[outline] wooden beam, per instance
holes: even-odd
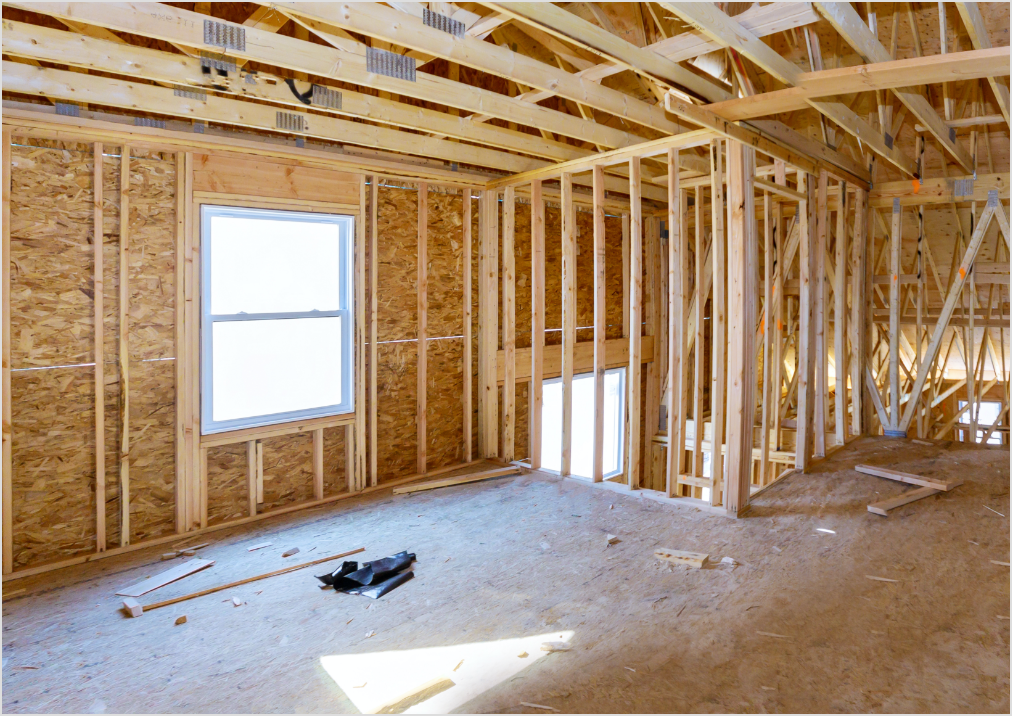
[[[679,125],[666,117],[662,107],[655,106],[599,84],[585,81],[579,77],[506,48],[465,35],[462,39],[425,25],[420,18],[415,18],[391,8],[372,3],[355,3],[338,6],[330,3],[279,3],[286,12],[419,51],[536,88],[551,91],[559,96],[637,124],[671,134],[681,131]],[[327,28],[315,28],[318,34]]]
[[[976,2],[957,2],[956,5],[972,44],[976,50],[985,50],[992,48],[987,27],[981,15]],[[1010,121],[1010,95],[1009,88],[999,81],[995,75],[987,75],[988,82],[992,89],[999,109],[1007,125]],[[1008,48],[1001,48],[1008,57]]]
[[[861,188],[856,191],[851,260],[852,281],[851,302],[851,358],[850,363],[852,396],[851,431],[854,435],[864,435],[862,376],[864,372],[866,349],[865,339],[867,330],[866,324],[867,316],[864,299],[866,288],[865,280],[867,223],[867,193]]]
[[[931,84],[945,81],[958,82],[990,76],[1008,76],[1010,71],[1009,55],[1005,47],[875,62],[867,64],[803,73],[798,76],[796,86],[712,104],[707,106],[710,111],[730,121],[736,121],[806,109],[809,99]]]
[[[806,173],[817,173],[820,168],[825,168],[839,178],[864,187],[869,186],[869,178],[867,172],[856,173],[844,167],[853,162],[826,148],[824,154],[835,158],[839,165],[816,159],[796,147],[788,145],[781,138],[776,138],[768,131],[758,131],[734,124],[714,114],[707,109],[693,105],[670,93],[666,97],[667,110],[693,123],[726,137],[748,145],[774,159],[778,159]]]
[[[323,498],[323,491],[324,487],[323,482],[324,472],[323,449],[323,429],[317,429],[312,432],[313,446],[313,477],[314,499],[319,500]],[[346,445],[345,450],[351,449],[351,446]]]
[[[177,533],[184,533],[187,528],[186,504],[189,487],[189,462],[187,458],[186,422],[188,418],[187,406],[189,361],[185,359],[187,355],[186,328],[187,324],[185,286],[186,264],[185,259],[187,251],[186,236],[190,213],[189,196],[186,190],[187,171],[186,166],[186,153],[175,152],[176,183],[175,187],[176,197],[176,228],[175,245],[176,257],[174,269],[175,307],[174,346],[176,359],[175,363],[175,449],[174,453],[175,463],[175,528]]]
[[[248,27],[245,30],[247,51],[229,49],[229,56],[254,61],[424,100],[472,112],[479,112],[534,127],[543,126],[562,136],[581,135],[573,138],[607,146],[620,146],[642,142],[636,135],[532,104],[513,101],[507,96],[425,73],[418,73],[415,83],[368,72],[365,56]],[[159,6],[159,13],[154,17],[137,7],[124,3],[91,4],[87,3],[24,3],[21,8],[62,18],[69,18],[116,30],[196,47],[203,47],[203,15],[168,6]],[[313,30],[325,40],[334,36],[320,27]],[[400,26],[407,15],[385,8],[394,15]],[[453,37],[435,30],[430,32]],[[415,32],[412,25],[406,32]],[[418,27],[428,29],[418,21]]]
[[[32,67],[26,64],[3,61],[4,86],[9,90],[33,94],[43,93],[55,98],[93,103],[178,117],[247,127],[268,131],[277,131],[277,107],[207,94],[205,101],[175,96],[172,90],[156,86],[58,70]],[[473,164],[519,172],[545,167],[543,162],[508,153],[336,118],[317,114],[311,115],[299,114],[305,130],[300,135],[331,141],[437,158],[453,162]]]
[[[828,180],[825,172],[820,170],[818,178],[816,217],[816,234],[813,246],[814,276],[814,310],[813,321],[815,333],[814,358],[816,367],[814,397],[814,456],[820,458],[826,456],[825,430],[828,420],[828,353],[826,347],[826,304],[827,300],[826,279],[826,247],[828,235]]]
[[[889,297],[890,326],[889,343],[889,382],[890,388],[889,403],[889,428],[892,432],[898,429],[900,405],[899,398],[899,339],[900,329],[899,324],[900,302],[899,277],[901,271],[902,211],[898,201],[894,201],[892,216],[890,243],[890,274]]]
[[[942,309],[921,363],[917,368],[915,381],[910,393],[911,397],[899,423],[898,431],[906,433],[915,412],[919,397],[929,373],[926,368],[934,363],[941,345],[942,337],[948,325],[957,300],[961,293],[992,217],[997,217],[1006,242],[1009,242],[1009,229],[1003,206],[997,199],[997,195],[993,193],[978,221],[959,266],[950,286]]]
[[[355,479],[359,490],[365,489],[369,473],[367,463],[367,436],[366,393],[367,388],[366,333],[366,226],[365,215],[367,210],[366,189],[366,175],[360,174],[358,178],[359,190],[359,213],[355,221],[354,301],[355,305],[354,325],[355,329],[354,379],[355,413],[353,450]]]
[[[677,2],[658,2],[660,6],[673,12],[691,26],[704,34],[712,41],[724,47],[730,47],[746,56],[779,81],[788,85],[795,85],[800,71],[797,67],[775,52],[745,27],[729,17],[716,6],[709,3]]]
[[[94,377],[96,462],[95,467],[96,534],[96,552],[103,552],[106,548],[105,445],[104,318],[104,223],[103,200],[103,144],[97,141],[93,146],[93,291],[94,347],[95,370]],[[9,216],[5,214],[5,225],[8,225]],[[10,303],[5,301],[4,305],[9,310]]]
[[[754,190],[751,181],[755,170],[754,151],[736,142],[728,143],[728,341],[727,424],[727,479],[724,491],[724,506],[729,516],[739,517],[748,510],[753,460],[753,432],[756,377],[755,360],[755,318],[756,282],[758,258],[755,224]]]
[[[887,62],[893,58],[861,19],[850,3],[817,1],[813,4],[853,49],[867,62]],[[892,91],[903,104],[929,131],[946,150],[968,173],[973,171],[972,160],[966,150],[955,142],[954,135],[923,96],[914,91],[897,88]]]
[[[498,399],[494,357],[498,346],[498,245],[498,201],[496,192],[486,190],[481,193],[479,204],[479,226],[478,289],[479,293],[478,340],[478,403],[479,455],[484,458],[494,458],[498,456]]]
[[[685,344],[684,315],[684,284],[686,257],[685,239],[682,234],[681,190],[679,186],[678,165],[678,150],[670,149],[668,155],[669,180],[668,185],[668,299],[667,434],[669,439],[666,468],[666,494],[669,498],[678,496],[678,477],[682,470],[685,448],[685,416],[682,408],[683,388],[682,382],[683,374],[682,364]]]
[[[594,204],[593,222],[594,319],[593,323],[594,349],[594,439],[593,482],[603,482],[604,429],[605,371],[606,360],[605,347],[607,326],[606,303],[607,288],[606,283],[606,244],[603,167],[599,165],[594,167],[593,176],[593,186]]]
[[[532,469],[540,469],[542,461],[543,365],[544,358],[545,334],[545,207],[541,192],[541,180],[533,180],[531,188],[532,276],[531,281],[532,304],[531,371],[530,424],[530,463]]]
[[[813,443],[813,431],[815,359],[814,351],[815,333],[813,322],[813,274],[815,269],[813,250],[816,229],[815,198],[812,185],[814,177],[808,174],[798,174],[798,189],[807,196],[806,200],[800,203],[798,210],[799,237],[800,290],[796,352],[798,357],[797,378],[797,420],[796,469],[805,473],[810,465]]]
[[[635,157],[629,160],[630,202],[631,210],[628,273],[628,316],[629,366],[627,370],[626,389],[626,402],[628,413],[626,447],[626,469],[627,483],[630,489],[637,489],[641,485],[640,464],[642,443],[641,432],[641,371],[643,312],[642,308],[643,280],[643,222],[640,189],[640,159]]]
[[[774,330],[773,322],[778,319],[779,312],[774,310],[773,301],[773,268],[775,260],[774,239],[774,218],[772,214],[769,192],[763,191],[764,262],[763,297],[764,317],[761,322],[763,343],[762,347],[763,367],[761,407],[760,460],[759,480],[761,485],[765,484],[769,467],[770,417],[771,412],[779,414],[780,385],[779,374],[777,381],[776,404],[773,406],[773,391],[771,385],[773,374],[771,363],[773,356],[773,342],[779,339],[779,332]]]
[[[717,86],[649,48],[636,46],[603,28],[597,26],[560,7],[547,3],[485,2],[484,4],[561,39],[598,55],[616,65],[670,88],[678,86],[697,96],[711,102],[729,98],[729,94]]]
[[[704,237],[703,186],[696,186],[694,195],[695,223],[694,268],[694,295],[692,300],[694,358],[693,373],[693,445],[691,474],[697,478],[703,478],[703,467],[702,434],[700,427],[703,423],[704,382],[704,319],[706,299],[709,289],[709,283],[704,285],[705,262]],[[712,267],[710,274],[712,281]]]
[[[473,445],[472,427],[473,417],[472,376],[472,312],[473,298],[472,275],[473,269],[472,222],[472,198],[470,189],[463,189],[462,194],[463,215],[462,221],[463,263],[463,307],[463,355],[461,368],[463,379],[462,406],[463,449],[466,463],[472,461]]]
[[[841,183],[838,188],[839,199],[836,222],[835,263],[835,274],[833,278],[834,316],[835,406],[835,430],[837,445],[843,445],[846,440],[846,418],[848,397],[847,382],[848,376],[846,347],[847,313],[846,309],[847,261],[847,242],[848,196],[846,183]]]
[[[120,416],[121,433],[119,455],[120,461],[119,480],[120,502],[121,546],[127,546],[130,542],[129,470],[130,466],[130,408],[129,393],[130,389],[129,352],[129,311],[130,305],[129,274],[130,260],[129,225],[130,148],[126,144],[121,148],[119,222],[119,368]]]
[[[571,474],[571,464],[574,354],[576,339],[576,257],[575,212],[572,199],[572,175],[564,172],[561,177],[562,199],[561,211],[562,225],[561,231],[562,277],[562,419],[561,464],[560,475],[565,476]]]
[[[370,176],[369,301],[369,352],[368,356],[369,370],[369,483],[372,488],[378,486],[378,364],[377,360],[378,334],[378,176],[374,174]],[[466,200],[465,205],[464,241],[467,260],[467,270],[464,277],[466,302],[465,312],[469,317],[470,305],[470,234],[471,230],[470,217],[470,202]],[[470,462],[470,400],[465,402],[468,408],[467,413],[465,438],[467,442],[466,460]],[[469,397],[471,369],[470,361],[466,360],[464,374],[465,392]],[[465,356],[470,356],[470,323],[465,321]],[[465,195],[469,195],[469,190],[465,190]]]
[[[712,247],[711,254],[713,261],[712,280],[713,296],[711,306],[711,371],[710,412],[713,431],[710,466],[713,485],[710,496],[711,507],[720,504],[720,494],[724,486],[724,473],[721,447],[724,443],[725,427],[725,355],[727,330],[726,325],[726,251],[723,164],[723,140],[712,140],[711,145],[711,219]],[[696,434],[695,440],[701,440],[703,436]]]
[[[427,472],[427,308],[428,256],[427,252],[428,232],[428,184],[423,182],[418,185],[417,226],[417,386],[416,400],[417,448],[416,472],[420,474]]]
[[[515,223],[515,191],[513,187],[505,187],[503,201],[502,260],[502,274],[503,320],[502,337],[505,359],[505,372],[502,402],[503,409],[502,424],[502,459],[508,463],[513,461],[515,456],[515,395],[516,391],[515,330],[515,256],[514,245]]]
[[[11,368],[11,259],[11,220],[12,152],[11,147],[12,129],[5,125],[2,131],[2,256],[2,306],[2,489],[2,510],[3,524],[2,528],[3,574],[12,574],[14,565],[13,544],[13,482]]]
[[[453,477],[402,487],[394,488],[393,494],[410,494],[416,492],[482,481],[495,478],[520,475],[523,471],[518,467],[507,467]]]

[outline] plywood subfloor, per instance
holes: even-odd
[[[536,474],[398,497],[385,493],[210,536],[214,543],[199,554],[218,561],[213,567],[162,589],[141,602],[165,598],[361,545],[367,560],[407,549],[417,552],[416,578],[378,602],[319,590],[309,569],[130,618],[117,611],[116,589],[172,565],[158,560],[159,548],[9,583],[4,590],[28,589],[3,605],[3,707],[6,712],[356,712],[369,683],[338,686],[321,662],[324,657],[354,655],[346,664],[374,664],[376,680],[412,670],[395,667],[408,651],[426,649],[421,661],[464,661],[444,697],[501,667],[506,678],[494,677],[455,709],[465,712],[520,712],[524,700],[569,712],[790,711],[1009,712],[1009,568],[989,561],[1009,562],[1009,451],[935,448],[879,439],[862,439],[831,458],[817,474],[791,477],[756,497],[750,517],[735,521],[635,499]],[[899,508],[886,519],[866,512],[866,504],[912,488],[851,470],[857,462],[897,463],[910,457],[922,470],[965,478],[961,488]],[[668,566],[652,557],[658,547],[709,553],[712,561],[728,555],[739,563],[692,571]],[[501,649],[504,639],[562,637],[570,638],[572,651],[545,655],[528,646],[529,662]],[[476,677],[474,670],[483,648],[491,665]],[[301,554],[284,561],[281,551],[299,546]],[[267,540],[273,547],[249,553],[247,547]],[[609,532],[622,541],[606,547]]]

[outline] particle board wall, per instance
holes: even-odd
[[[215,525],[248,516],[248,500],[247,443],[212,447],[207,450],[207,480],[208,524]]]
[[[34,141],[35,146],[12,146],[11,225],[11,402],[12,420],[14,564],[19,567],[80,555],[94,549],[95,521],[94,488],[94,375],[92,275],[93,158],[90,145]]]

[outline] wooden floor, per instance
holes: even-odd
[[[145,604],[354,547],[367,547],[360,559],[373,559],[406,549],[417,552],[416,578],[379,601],[319,590],[311,568],[128,618],[119,611],[116,590],[169,567],[157,548],[9,583],[3,591],[27,590],[3,603],[3,709],[7,712],[364,712],[399,700],[431,681],[446,689],[412,711],[538,712],[520,702],[548,705],[564,712],[916,711],[1009,713],[1009,568],[990,561],[1009,562],[1009,450],[941,448],[866,437],[836,454],[816,474],[790,477],[756,497],[750,516],[736,521],[640,500],[536,474],[395,497],[388,492],[213,535],[200,556],[217,560],[213,567],[139,599]],[[960,488],[907,505],[883,517],[867,513],[866,504],[916,488],[852,471],[855,463],[915,465],[926,473],[964,478]],[[657,547],[708,553],[714,562],[728,555],[737,562],[694,571],[668,565],[652,556]],[[543,641],[568,641],[571,651],[541,652]],[[285,560],[280,553],[295,545],[302,552]],[[267,541],[273,547],[248,553],[247,547]],[[608,533],[622,541],[607,547]]]

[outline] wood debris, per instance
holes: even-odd
[[[537,704],[529,702],[521,702],[521,706],[538,709],[550,711],[554,712],[559,713],[559,710],[553,707],[544,705]]]
[[[933,489],[939,491],[950,491],[964,482],[961,478],[955,478],[947,481],[928,476],[923,476],[882,467],[860,464],[854,467],[857,472]]]
[[[516,467],[500,468],[467,475],[440,480],[394,488],[393,494],[397,495],[429,490],[497,478],[518,475],[522,473],[521,469]]]
[[[270,542],[261,543],[247,548],[247,551],[250,552],[271,546],[274,543]]]
[[[300,550],[298,547],[294,547],[282,553],[282,557],[285,558],[292,556],[300,552]]]
[[[182,615],[175,620],[174,624],[177,625],[181,625],[186,623],[187,619],[186,615]]]
[[[237,597],[233,597],[231,600],[234,606],[238,607],[242,605],[242,601]]]
[[[607,545],[613,545],[622,541],[615,535],[611,534],[607,534],[606,539]]]
[[[899,580],[869,575],[865,575],[866,578],[870,580],[891,583],[898,583]]]
[[[143,612],[143,608],[137,600],[133,597],[124,598],[122,605],[125,612],[132,617],[137,617],[141,616]]]
[[[699,569],[705,566],[708,562],[708,554],[698,553],[668,549],[657,549],[654,553],[655,557],[661,560],[695,569]]]
[[[762,631],[755,631],[759,635],[775,638],[784,639],[788,639],[791,637],[784,635],[774,633]]]
[[[554,641],[550,642],[545,642],[541,644],[541,651],[550,652],[548,653],[568,651],[572,648],[570,644],[560,641]]]

